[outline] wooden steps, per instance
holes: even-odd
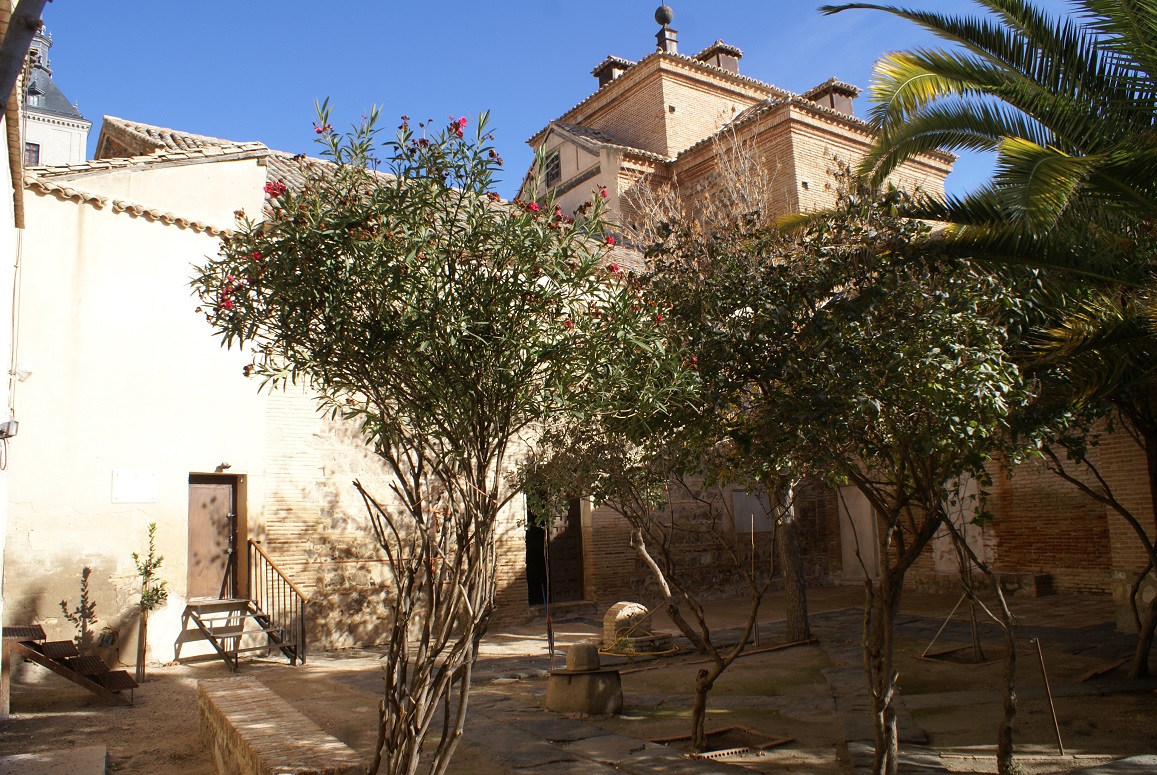
[[[20,656],[44,667],[108,701],[129,705],[133,705],[133,692],[139,685],[125,670],[110,670],[108,666],[100,657],[91,655],[80,655],[74,641],[46,641],[43,629],[38,625],[22,625],[3,628],[3,636],[6,653],[5,658],[10,660],[14,656]],[[121,693],[126,690],[130,691],[127,698]]]
[[[220,657],[232,671],[237,671],[239,654],[279,649],[294,666],[300,659],[295,645],[288,642],[283,629],[272,624],[269,619],[251,600],[244,598],[194,598],[189,600],[182,617],[182,629],[174,644],[176,661],[186,663]],[[216,653],[181,657],[183,645],[201,641],[209,643]],[[252,645],[252,639],[264,639],[263,643]]]

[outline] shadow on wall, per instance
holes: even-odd
[[[114,582],[115,572],[107,571],[114,563],[82,565],[73,573],[54,575],[52,588],[43,583],[27,586],[19,599],[5,602],[5,625],[41,624],[49,641],[71,640],[76,643],[82,655],[91,654],[98,656],[112,669],[134,666],[135,660],[135,641],[139,611],[135,604],[125,605],[125,588]],[[14,681],[38,682],[48,675],[47,671],[32,663],[19,660],[12,665]]]

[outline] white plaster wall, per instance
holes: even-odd
[[[186,583],[188,479],[191,472],[213,472],[218,463],[231,462],[230,474],[246,475],[249,514],[259,515],[264,500],[265,399],[241,371],[248,358],[241,352],[223,350],[196,309],[188,285],[192,264],[217,251],[217,241],[203,234],[27,192],[27,217],[21,286],[20,357],[34,372],[15,392],[20,435],[11,443],[9,509],[6,555],[7,623],[42,622],[51,637],[71,638],[75,631],[62,619],[58,601],[76,602],[82,566],[93,568],[92,591],[100,623],[121,629],[121,660],[133,662],[137,581],[130,553],[145,551],[147,524],[158,523],[158,550],[166,557],[160,573],[171,589],[169,605],[150,619],[151,659],[170,659]],[[152,473],[156,482],[155,503],[112,503],[112,472],[125,469]]]
[[[39,165],[63,165],[79,163],[85,161],[87,140],[91,124],[52,119],[51,117],[41,117],[31,113],[25,113],[23,122],[24,142],[40,144]]]
[[[7,365],[10,360],[12,335],[11,310],[13,270],[18,244],[18,233],[15,227],[13,193],[7,143],[0,143],[0,363]],[[4,569],[3,555],[4,537],[7,527],[7,492],[8,484],[7,471],[0,468],[0,621],[3,617],[5,592],[2,580]],[[6,400],[0,408],[0,420],[8,418],[8,382],[5,368],[0,373],[3,384],[2,392]],[[7,137],[6,118],[0,113],[0,137]]]
[[[259,219],[264,205],[264,187],[266,180],[266,168],[260,165],[258,159],[204,162],[171,166],[151,165],[145,172],[138,168],[97,173],[86,173],[77,182],[85,191],[125,200],[225,228],[232,228],[235,223],[234,210],[243,209],[252,219]]]

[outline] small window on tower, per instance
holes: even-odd
[[[40,145],[36,143],[25,143],[24,154],[24,166],[28,167],[40,165]]]
[[[558,184],[561,179],[561,164],[559,152],[556,150],[547,156],[545,166],[545,186],[552,187]]]

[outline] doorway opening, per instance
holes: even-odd
[[[526,557],[528,604],[533,605],[542,605],[547,602],[560,603],[582,600],[584,595],[583,572],[583,547],[581,517],[581,503],[578,497],[570,500],[567,513],[555,519],[548,528],[540,527],[537,515],[529,514],[526,532]]]

